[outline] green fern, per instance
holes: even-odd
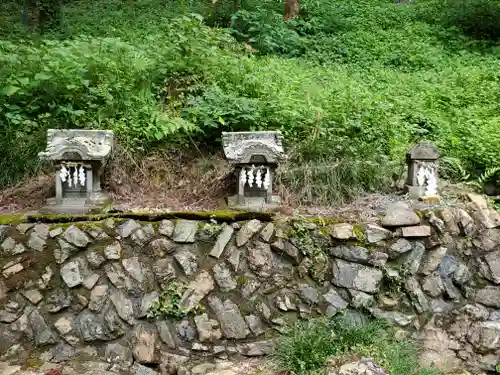
[[[494,180],[497,182],[500,181],[500,178],[497,176],[500,176],[500,166],[494,166],[496,167],[487,168],[485,171],[477,180],[469,182],[469,184],[476,188],[478,190],[483,190],[487,182]]]
[[[478,181],[483,187],[485,184],[485,183],[493,179],[500,171],[500,166],[495,166],[497,167],[492,167],[485,170],[485,171],[480,177],[478,180]]]
[[[463,165],[461,160],[456,158],[450,157],[443,157],[441,160],[441,175],[445,178],[454,181],[458,182],[462,182],[466,181],[470,179],[470,174],[467,170]]]

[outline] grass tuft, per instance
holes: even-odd
[[[378,320],[370,320],[364,324],[356,326],[350,325],[344,315],[339,315],[330,319],[321,319],[306,321],[300,321],[286,329],[273,355],[273,359],[281,369],[295,375],[315,375],[325,367],[330,357],[349,354],[373,358],[392,375],[440,375],[441,373],[434,369],[418,369],[418,346],[413,340],[395,340],[393,329],[384,321]]]
[[[388,192],[395,187],[398,176],[402,170],[400,163],[390,163],[386,161],[371,161],[367,160],[357,161],[349,158],[337,162],[319,161],[294,162],[293,167],[286,166],[278,170],[276,176],[277,183],[287,192],[282,194],[289,197],[290,203],[297,205],[324,204],[330,205],[335,204],[343,204],[368,192]]]

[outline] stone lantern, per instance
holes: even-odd
[[[39,153],[40,160],[51,162],[55,168],[55,197],[47,199],[47,205],[42,211],[49,211],[71,213],[93,212],[98,211],[111,204],[111,198],[108,192],[104,191],[101,186],[104,168],[112,155],[114,147],[114,132],[106,130],[76,130],[70,129],[64,130],[48,129],[47,134],[47,146],[45,151]]]
[[[423,142],[416,145],[407,152],[406,159],[408,167],[408,174],[406,184],[406,188],[411,198],[417,198],[434,197],[438,196],[437,188],[438,174],[438,162],[439,154],[435,145],[429,142]]]
[[[236,209],[259,210],[275,210],[279,208],[280,200],[279,196],[273,194],[273,179],[275,170],[279,163],[284,157],[284,151],[282,145],[282,136],[280,131],[258,131],[254,132],[223,132],[222,137],[223,147],[226,158],[234,167],[238,178],[237,195],[228,198],[228,205],[232,208]]]

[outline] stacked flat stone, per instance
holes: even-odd
[[[117,370],[147,369],[155,373],[154,366],[160,366],[165,374],[190,373],[215,368],[210,364],[217,358],[229,358],[234,355],[261,356],[271,352],[276,338],[290,319],[333,316],[344,310],[348,324],[362,324],[368,314],[385,319],[399,327],[403,335],[416,330],[424,345],[423,361],[452,369],[465,366],[475,370],[493,370],[500,355],[500,217],[481,197],[472,196],[469,208],[444,208],[417,213],[403,203],[391,205],[379,224],[358,224],[342,223],[322,225],[308,221],[303,223],[309,238],[322,252],[309,252],[307,241],[287,236],[294,229],[281,222],[251,220],[220,225],[215,236],[207,236],[205,223],[192,220],[165,220],[159,223],[107,219],[101,222],[70,225],[24,224],[0,226],[1,269],[0,284],[0,353],[15,356],[39,346],[47,347],[49,357],[63,361],[92,347]],[[162,291],[173,280],[185,285],[179,304],[190,313],[181,319],[151,319],[146,316]],[[366,360],[358,366],[371,367]]]

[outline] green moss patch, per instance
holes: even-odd
[[[353,232],[356,237],[361,245],[364,244],[366,238],[363,226],[359,225],[354,225],[353,230]]]
[[[29,358],[26,360],[26,364],[27,368],[32,368],[30,369],[36,368],[40,368],[44,363],[44,361],[42,359],[38,358]]]
[[[0,225],[17,224],[23,223],[27,221],[27,216],[24,214],[18,213],[15,213],[11,214],[4,214],[0,215]]]
[[[109,218],[118,219],[132,219],[145,222],[157,222],[166,219],[180,219],[205,221],[214,220],[218,222],[227,222],[244,221],[253,219],[257,219],[263,221],[270,221],[274,218],[274,213],[262,212],[245,212],[217,211],[215,212],[181,212],[149,213],[128,212],[118,213],[94,214],[70,215],[52,215],[38,214],[22,216],[22,220],[17,222],[25,222],[58,223],[68,223],[96,221],[102,221]],[[8,223],[12,223],[12,220],[4,220]]]

